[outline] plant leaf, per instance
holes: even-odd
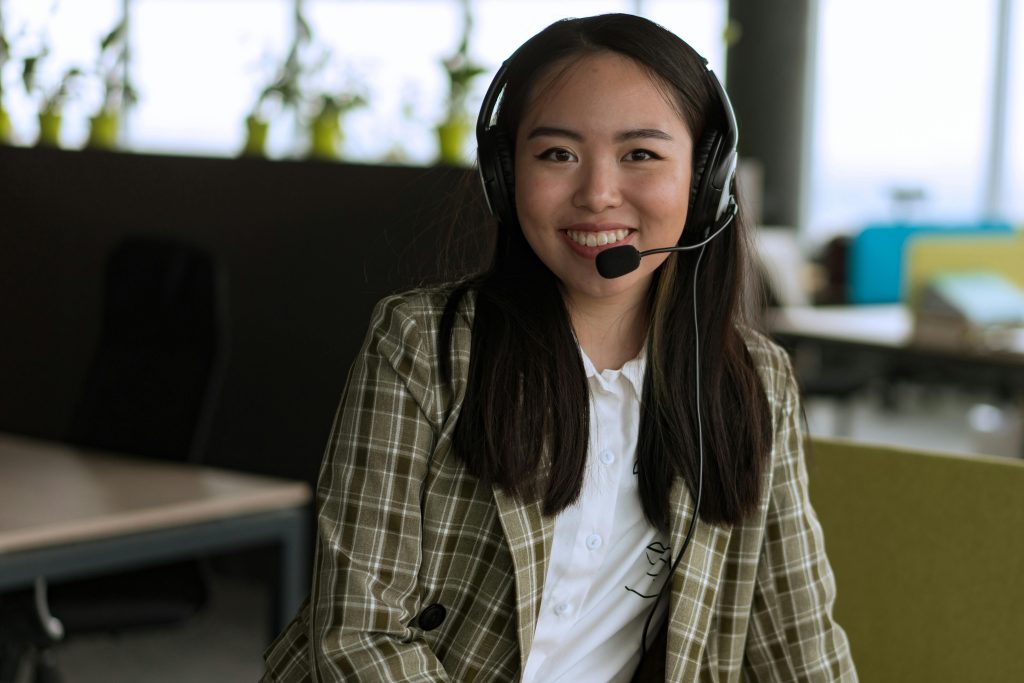
[[[101,41],[100,45],[102,51],[105,51],[114,44],[120,42],[125,32],[127,25],[126,19],[122,19]]]
[[[312,38],[312,29],[307,19],[301,11],[297,11],[295,16],[297,33],[296,40],[304,43],[309,42]]]
[[[26,91],[32,92],[35,88],[35,79],[40,55],[26,57],[23,62],[23,67],[22,78]]]

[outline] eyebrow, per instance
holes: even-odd
[[[672,136],[663,130],[652,128],[640,128],[627,130],[619,133],[615,137],[615,142],[620,142],[638,139],[657,139],[669,141],[673,140]],[[563,128],[546,126],[542,126],[533,129],[528,135],[527,140],[546,136],[555,137],[563,137],[578,141],[583,141],[584,136],[578,132]]]

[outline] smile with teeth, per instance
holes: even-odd
[[[582,246],[593,247],[616,243],[626,238],[630,231],[627,229],[616,229],[618,230],[601,231],[597,232],[591,231],[587,231],[567,230],[566,233],[569,238],[576,243]]]

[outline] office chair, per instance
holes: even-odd
[[[116,246],[106,265],[100,338],[64,440],[75,445],[148,458],[195,462],[202,458],[224,362],[226,296],[222,278],[212,257],[198,248],[167,239],[131,237]],[[209,599],[206,570],[200,561],[188,561],[49,585],[45,602],[68,638],[87,633],[121,631],[178,622],[200,611]],[[33,627],[30,649],[42,655],[55,639]],[[60,680],[42,656],[36,668],[42,678]],[[39,605],[38,596],[24,595],[22,603]],[[27,621],[40,622],[38,613]]]
[[[223,353],[225,306],[223,287],[212,257],[198,248],[164,239],[134,237],[126,239],[114,249],[106,267],[102,324],[97,349],[64,440],[75,445],[169,460],[194,462],[201,459],[209,429],[213,396],[218,388]]]

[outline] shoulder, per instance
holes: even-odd
[[[371,328],[383,329],[402,335],[414,330],[419,334],[430,333],[436,334],[446,309],[459,288],[459,282],[437,286],[413,289],[387,296],[376,303],[371,319]],[[453,328],[471,328],[475,297],[470,289],[461,297],[454,307]]]
[[[425,413],[440,421],[450,409],[453,397],[458,404],[464,392],[470,356],[472,321],[475,297],[471,289],[456,300],[452,298],[458,289],[458,284],[410,290],[385,297],[375,305],[363,353],[383,359],[394,371]],[[450,332],[444,339],[440,333],[446,310],[449,311]],[[445,373],[442,355],[446,357],[449,374]]]
[[[745,326],[738,329],[759,374],[769,403],[772,407],[772,412],[776,414],[781,410],[791,410],[798,393],[789,355],[783,348],[760,331]]]

